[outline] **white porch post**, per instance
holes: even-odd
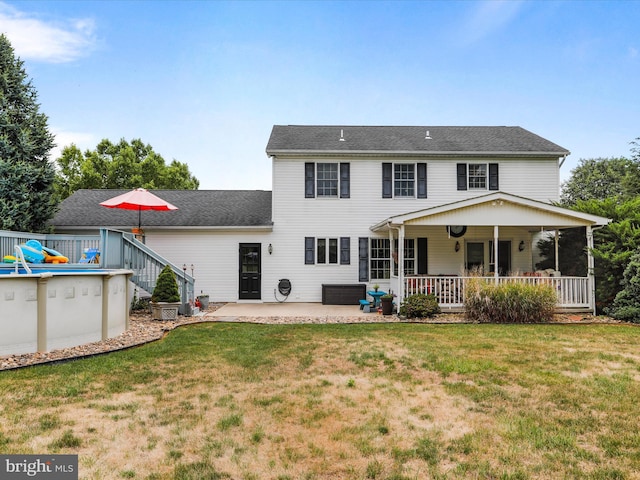
[[[398,254],[398,286],[399,290],[397,296],[397,301],[396,308],[399,313],[399,307],[401,302],[404,297],[404,247],[405,231],[404,224],[402,224],[399,229]]]
[[[595,274],[594,270],[595,266],[594,258],[592,254],[592,250],[594,245],[592,228],[589,224],[586,228],[587,250],[588,269],[589,287],[589,300],[590,306],[593,310],[593,314],[596,315],[596,310],[595,295],[596,291],[595,282]]]
[[[556,227],[555,234],[555,243],[554,248],[555,246],[555,271],[558,272],[559,270],[559,231]]]
[[[497,280],[499,276],[498,267],[498,246],[499,230],[499,226],[495,224],[494,229],[493,255],[494,261],[494,278]]]

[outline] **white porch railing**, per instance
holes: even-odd
[[[591,291],[588,277],[551,277],[523,276],[521,277],[486,277],[487,280],[503,283],[515,282],[533,284],[552,284],[558,295],[558,310],[579,310],[588,311],[592,310]],[[445,310],[460,310],[464,308],[464,299],[465,283],[473,277],[446,276],[419,276],[405,278],[404,298],[417,293],[431,293],[435,295],[441,308]]]

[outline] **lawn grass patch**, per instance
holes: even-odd
[[[82,479],[138,478],[162,480],[197,478],[279,479],[378,478],[633,478],[640,469],[640,435],[637,431],[640,389],[640,330],[631,326],[609,325],[570,326],[548,325],[437,325],[411,324],[343,325],[285,325],[201,324],[174,330],[161,342],[84,360],[4,372],[0,376],[0,453],[78,453]]]

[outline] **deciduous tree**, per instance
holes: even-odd
[[[176,160],[167,165],[163,157],[155,152],[149,144],[145,144],[139,139],[135,139],[130,142],[122,139],[116,145],[107,139],[103,139],[94,150],[86,150],[83,154],[77,146],[71,145],[64,148],[61,157],[56,160],[59,168],[56,177],[56,189],[61,201],[79,189],[131,189],[140,187],[150,189],[197,189],[200,183],[190,172],[187,165]]]
[[[612,197],[627,199],[640,194],[640,185],[637,180],[638,168],[638,160],[623,158],[596,158],[594,159],[581,159],[579,165],[572,170],[570,179],[562,184],[561,202],[562,206],[574,206],[579,200],[601,199]]]

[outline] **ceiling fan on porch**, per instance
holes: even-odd
[[[466,232],[467,228],[467,226],[447,226],[446,228],[449,235],[450,236],[456,238],[462,237]]]

